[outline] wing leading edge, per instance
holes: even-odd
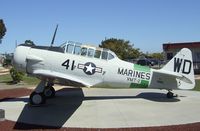
[[[84,81],[69,75],[53,71],[47,70],[43,70],[39,69],[41,70],[34,70],[33,73],[35,75],[46,77],[48,78],[49,77],[57,78],[60,79],[58,78],[63,79],[73,81],[80,83],[88,87],[92,86],[95,84],[93,83],[88,83]]]

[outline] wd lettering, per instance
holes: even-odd
[[[174,58],[174,72],[180,72],[180,68],[182,63],[182,59],[176,58]]]
[[[191,72],[192,62],[189,60],[177,58],[174,58],[174,72],[175,72],[179,73],[181,68],[182,63],[183,64],[181,72],[184,74],[189,74]]]
[[[189,60],[184,60],[183,69],[182,73],[187,74],[189,74],[191,71],[192,62]],[[187,68],[186,69],[186,67],[187,67]]]

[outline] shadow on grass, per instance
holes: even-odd
[[[19,84],[17,82],[13,81],[9,81],[11,80],[7,81],[0,81],[0,83],[4,83],[8,85],[14,85]]]

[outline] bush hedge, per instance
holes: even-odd
[[[13,80],[13,83],[20,83],[18,82],[22,81],[24,74],[24,73],[18,71],[14,68],[11,68],[10,70],[10,74]]]

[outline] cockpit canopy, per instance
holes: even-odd
[[[64,53],[68,53],[72,54],[79,55],[92,58],[96,58],[106,60],[110,60],[116,57],[117,57],[115,53],[107,49],[96,47],[89,45],[84,45],[80,43],[71,41],[67,41],[67,42],[61,45],[60,47],[63,49]]]

